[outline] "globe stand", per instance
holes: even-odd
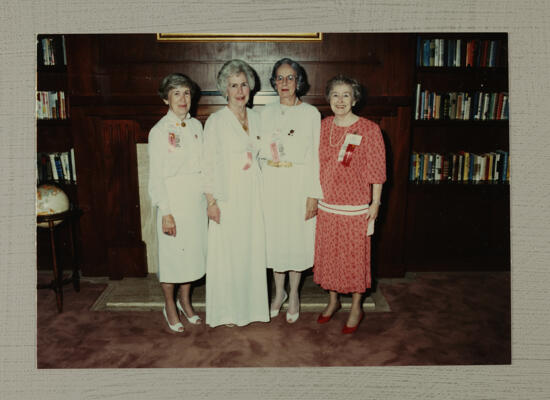
[[[73,225],[75,219],[81,215],[81,209],[72,209],[65,212],[47,215],[37,215],[37,223],[48,223],[51,250],[52,254],[53,274],[53,280],[48,284],[37,284],[37,289],[52,289],[56,294],[57,309],[60,314],[63,309],[63,285],[72,283],[75,291],[80,292],[80,278],[75,248],[74,229]],[[69,231],[72,266],[72,276],[69,278],[64,278],[62,269],[58,265],[56,252],[55,237],[54,233],[56,227],[60,226],[66,220],[69,226]]]

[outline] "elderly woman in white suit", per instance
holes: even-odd
[[[149,193],[153,205],[157,210],[157,222],[159,277],[165,301],[163,313],[170,329],[176,332],[183,332],[184,328],[180,320],[178,311],[182,313],[191,324],[201,324],[201,319],[193,310],[190,299],[191,282],[200,279],[205,273],[207,234],[206,200],[203,191],[201,169],[202,143],[202,124],[190,116],[189,111],[196,86],[192,80],[183,74],[175,73],[167,76],[163,79],[159,88],[159,95],[168,107],[167,114],[154,125],[149,134]],[[179,284],[178,300],[174,301],[174,289]]]
[[[300,99],[307,91],[308,85],[305,71],[297,62],[286,57],[274,63],[270,80],[272,86],[278,93],[277,101],[266,106],[262,113],[262,135],[261,158],[266,160],[263,167],[264,205],[267,246],[267,266],[273,270],[275,286],[275,293],[270,312],[272,318],[277,316],[282,305],[288,297],[289,301],[286,317],[287,323],[294,323],[299,317],[300,304],[298,291],[302,272],[312,267],[314,258],[315,228],[318,199],[323,197],[319,177],[319,159],[318,155],[321,117],[318,110]],[[284,290],[286,273],[289,274],[289,294]]]
[[[260,140],[260,117],[255,111],[247,107],[255,82],[254,73],[248,64],[240,60],[230,60],[223,65],[217,76],[217,85],[220,92],[227,100],[227,106],[209,116],[205,124],[204,161],[205,192],[207,199],[207,213],[209,218],[206,291],[206,323],[212,327],[221,325],[234,326],[243,326],[256,321],[269,322],[266,268],[265,237],[261,196],[261,177],[257,159]]]

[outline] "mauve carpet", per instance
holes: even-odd
[[[254,323],[242,328],[193,326],[185,322],[185,334],[171,334],[160,311],[93,311],[89,309],[107,285],[82,281],[80,293],[75,293],[70,285],[65,287],[64,312],[60,314],[56,312],[54,293],[50,290],[39,290],[37,297],[37,368],[54,368],[257,367],[429,365],[511,364],[511,329],[510,274],[506,272],[478,272],[474,273],[420,273],[410,282],[390,281],[378,284],[393,312],[367,313],[357,333],[343,336],[340,332],[348,314],[340,310],[328,324],[316,324],[317,313],[302,312],[298,323],[287,325],[283,313],[269,323]]]

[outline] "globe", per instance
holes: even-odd
[[[37,215],[51,215],[68,211],[70,206],[69,198],[62,189],[58,186],[50,184],[43,184],[37,187]],[[39,227],[48,228],[48,222],[43,222],[38,224]],[[58,225],[61,221],[54,221],[54,225]]]

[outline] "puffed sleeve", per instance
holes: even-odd
[[[167,215],[171,213],[168,195],[163,174],[164,161],[166,156],[167,148],[166,144],[163,139],[167,135],[164,135],[161,126],[155,125],[151,130],[149,134],[148,144],[149,166],[149,178],[148,191],[151,199],[152,205],[158,207],[162,216]]]
[[[223,123],[219,115],[213,113],[206,121],[203,133],[204,138],[203,147],[202,165],[203,169],[203,189],[204,193],[209,193],[219,200],[227,200],[227,194],[224,164],[224,156],[223,147],[221,139],[221,131]]]
[[[386,171],[385,148],[383,139],[380,128],[377,124],[373,123],[368,127],[367,142],[368,143],[367,150],[367,164],[366,168],[367,182],[375,184],[383,184],[386,180]]]
[[[309,181],[310,186],[308,192],[308,197],[319,199],[323,199],[323,195],[320,180],[319,150],[321,123],[321,116],[318,110],[314,109],[312,113],[311,124],[312,148],[308,155],[307,160],[309,167],[310,174]]]

